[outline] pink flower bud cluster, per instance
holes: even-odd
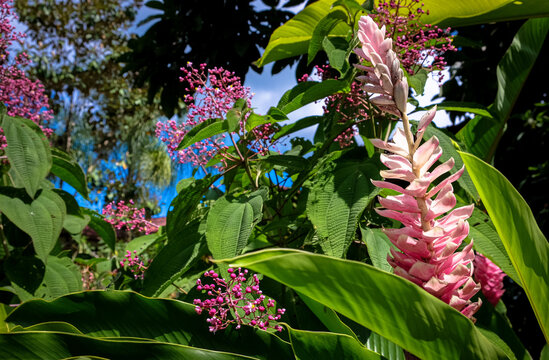
[[[480,254],[476,254],[474,261],[475,268],[474,277],[481,285],[482,292],[489,302],[495,307],[505,291],[503,288],[503,280],[506,275],[500,268],[487,258]]]
[[[124,258],[120,262],[120,266],[130,271],[133,275],[135,279],[144,279],[144,273],[147,268],[144,263],[137,254],[137,251],[132,252],[127,250]]]
[[[408,96],[408,84],[406,79],[400,66],[400,62],[396,54],[393,50],[393,42],[391,38],[386,38],[386,30],[384,25],[380,29],[370,16],[362,16],[359,23],[358,37],[361,43],[361,48],[355,49],[356,54],[361,58],[369,62],[373,66],[355,65],[358,69],[363,71],[367,74],[356,77],[363,84],[362,89],[366,92],[380,95],[369,98],[370,102],[378,106],[382,111],[393,114],[400,117],[406,113],[406,104]]]
[[[272,328],[280,332],[282,328],[277,322],[285,312],[284,308],[277,309],[275,300],[266,298],[260,289],[258,275],[254,274],[251,278],[247,279],[248,270],[228,268],[228,281],[212,270],[205,272],[204,276],[212,280],[212,284],[203,284],[201,280],[197,279],[197,290],[204,292],[211,298],[206,300],[194,299],[198,315],[205,311],[208,315],[209,330],[214,333],[219,330],[225,329],[231,324],[235,323],[238,330],[243,324],[265,330]],[[235,319],[229,318],[230,314]]]
[[[22,53],[12,57],[9,51],[14,42],[22,43],[25,34],[14,31],[15,27],[9,21],[17,18],[12,9],[11,0],[0,0],[0,102],[6,106],[8,115],[13,116],[19,116],[29,119],[42,126],[44,132],[48,137],[53,131],[45,126],[53,117],[52,112],[49,108],[48,100],[43,85],[38,81],[32,81],[28,78],[23,70],[30,62],[26,53]],[[7,144],[1,128],[0,129],[0,150],[4,149]]]
[[[123,230],[130,231],[135,230],[142,233],[149,234],[158,231],[158,226],[145,219],[145,208],[138,209],[131,199],[127,205],[123,200],[117,203],[113,202],[109,203],[103,208],[102,213],[105,217],[105,220],[111,224],[118,230]]]
[[[358,82],[352,82],[350,91],[347,93],[337,93],[327,97],[324,101],[323,109],[325,114],[335,114],[338,124],[347,124],[352,123],[353,125],[345,130],[333,140],[339,143],[341,149],[349,146],[353,143],[354,137],[359,133],[356,125],[368,119],[367,104],[364,100],[364,93]],[[331,78],[337,79],[338,76],[330,77],[331,69],[327,64],[323,66],[316,66],[316,73],[324,80]],[[310,77],[304,75],[299,81],[307,81]]]
[[[96,278],[90,266],[84,266],[80,268],[82,284],[82,286],[84,290],[95,290],[96,288]]]
[[[412,75],[423,67],[430,71],[444,69],[446,65],[443,54],[448,51],[458,51],[452,44],[453,38],[450,27],[444,30],[429,24],[424,24],[419,20],[423,14],[429,14],[429,10],[423,10],[421,0],[380,0],[377,9],[377,14],[373,15],[375,22],[386,27],[390,37],[394,40],[395,50],[405,70]],[[438,80],[442,80],[443,75],[441,73]]]
[[[156,126],[156,136],[167,145],[168,152],[172,158],[180,163],[190,163],[194,166],[199,166],[205,168],[210,159],[218,154],[222,155],[220,161],[224,167],[231,158],[227,151],[228,147],[226,143],[227,134],[217,135],[201,141],[181,150],[177,150],[178,145],[193,127],[209,119],[225,119],[228,111],[232,109],[237,99],[245,99],[250,107],[252,95],[249,88],[242,85],[239,77],[235,76],[234,72],[230,72],[221,68],[206,69],[207,64],[201,64],[197,70],[189,61],[186,67],[181,68],[184,74],[179,80],[189,85],[184,89],[190,93],[183,98],[188,108],[188,112],[185,118],[181,123],[171,120],[165,122],[159,121]],[[259,153],[266,153],[272,145],[271,141],[275,128],[270,124],[265,124],[252,129],[251,134],[245,134],[245,122],[241,121],[238,137],[248,139],[248,148]]]
[[[464,315],[471,318],[481,305],[481,301],[474,303],[469,300],[480,290],[480,285],[472,279],[474,254],[472,241],[459,252],[458,249],[469,232],[469,225],[466,220],[472,213],[474,205],[454,209],[456,201],[452,185],[463,173],[464,168],[440,181],[436,185],[434,182],[453,168],[454,162],[453,158],[430,170],[443,154],[438,139],[434,136],[420,146],[425,129],[435,116],[436,107],[422,117],[413,143],[407,140],[407,135],[402,128],[397,129],[392,142],[387,142],[377,139],[371,139],[373,145],[387,152],[381,155],[381,161],[390,169],[379,172],[383,178],[407,182],[406,188],[389,181],[371,181],[378,187],[397,191],[401,195],[382,197],[378,197],[382,208],[375,209],[379,215],[401,222],[405,227],[397,229],[382,229],[398,250],[391,248],[388,260],[394,269],[394,273],[413,282],[459,311]]]

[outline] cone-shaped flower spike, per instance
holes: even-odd
[[[481,304],[480,299],[476,304],[469,301],[481,287],[472,280],[474,254],[471,242],[460,251],[456,251],[468,235],[469,227],[467,220],[473,210],[473,205],[454,209],[456,201],[451,184],[463,174],[464,168],[435,184],[434,182],[453,168],[455,160],[451,159],[431,169],[443,153],[437,138],[433,137],[419,146],[425,129],[434,117],[436,108],[425,114],[421,120],[414,140],[409,129],[397,129],[392,142],[387,142],[377,139],[371,139],[373,145],[387,152],[381,155],[381,160],[389,169],[380,172],[383,178],[409,182],[408,186],[404,187],[388,181],[372,181],[377,187],[395,190],[402,194],[379,199],[382,208],[375,209],[381,215],[401,222],[405,227],[398,229],[383,229],[385,233],[398,250],[391,249],[391,255],[387,258],[395,273],[415,283],[453,307],[468,317],[472,317]],[[408,136],[413,141],[407,141]]]
[[[481,285],[483,294],[492,305],[496,306],[505,291],[503,288],[503,279],[506,275],[500,268],[487,258],[480,254],[477,254],[474,261],[475,267],[474,277]]]
[[[362,88],[367,92],[381,95],[369,99],[382,110],[400,117],[402,113],[406,114],[406,102],[408,95],[408,85],[396,54],[392,49],[392,39],[385,37],[385,27],[379,28],[377,24],[368,16],[362,16],[359,22],[359,26],[358,37],[362,45],[361,48],[355,49],[355,53],[363,59],[371,63],[372,67],[360,65],[355,66],[359,69],[364,71],[367,74],[356,78],[363,83]]]

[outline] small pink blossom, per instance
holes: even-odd
[[[130,200],[127,205],[123,200],[116,203],[112,202],[106,205],[101,213],[105,216],[105,220],[111,224],[118,230],[123,230],[130,231],[135,230],[142,233],[149,234],[158,231],[158,226],[145,219],[145,208],[138,209],[132,200]]]
[[[482,292],[484,295],[493,306],[496,306],[505,291],[503,288],[503,280],[506,275],[500,268],[487,258],[480,254],[476,254],[474,261],[475,267],[474,277],[481,285]]]
[[[212,270],[205,272],[204,277],[211,278],[212,284],[203,284],[201,279],[197,279],[197,290],[207,294],[210,298],[205,300],[195,299],[196,311],[199,315],[206,311],[208,315],[209,330],[214,333],[219,330],[225,329],[231,324],[236,324],[235,328],[239,329],[243,324],[265,330],[272,328],[280,332],[283,328],[277,322],[285,312],[284,308],[276,309],[276,301],[265,297],[259,287],[259,277],[255,274],[250,278],[246,278],[248,270],[228,268],[228,281]]]
[[[137,254],[137,251],[134,250],[133,255],[131,251],[127,250],[124,258],[120,262],[120,266],[130,271],[135,279],[144,279],[144,273],[147,268],[144,263]]]

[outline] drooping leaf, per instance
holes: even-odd
[[[17,325],[24,327],[54,321],[70,323],[85,335],[100,338],[113,338],[128,337],[155,340],[155,341],[237,353],[263,359],[287,359],[292,358],[290,345],[275,335],[245,326],[238,330],[228,329],[213,334],[209,332],[206,317],[196,314],[194,305],[176,300],[148,298],[136,293],[123,291],[86,291],[61,297],[50,302],[35,300],[23,304],[13,311],[6,320],[11,329]]]
[[[310,190],[307,202],[307,215],[313,224],[320,239],[320,244],[324,252],[329,255],[339,257],[343,256],[355,235],[359,217],[367,205],[378,193],[378,189],[369,180],[379,178],[379,168],[376,161],[372,160],[360,161],[349,160],[338,162],[334,169],[329,168],[317,176]]]
[[[328,57],[329,62],[331,67],[339,71],[340,75],[344,76],[350,68],[348,60],[348,57],[350,53],[349,44],[345,38],[341,37],[335,37],[329,38],[327,37],[323,39],[322,45]]]
[[[520,286],[523,286],[517,273],[493,224],[488,215],[477,209],[476,208],[468,221],[470,225],[469,237],[474,240],[474,248],[487,257],[499,267]]]
[[[361,226],[360,228],[362,235],[363,240],[366,244],[368,250],[368,254],[372,262],[373,266],[377,268],[388,272],[392,272],[392,266],[387,262],[387,257],[390,253],[391,243],[387,236],[379,229],[364,228]]]
[[[90,217],[90,222],[89,220],[88,226],[94,230],[103,241],[107,244],[109,248],[113,251],[115,250],[116,234],[111,224],[104,220],[104,217],[95,211],[87,208],[82,208],[81,210],[83,215],[86,215]]]
[[[309,127],[318,124],[322,120],[322,116],[310,116],[299,120],[294,123],[283,126],[281,130],[276,133],[273,137],[274,140],[278,139],[282,137],[298,131]]]
[[[318,332],[298,330],[289,328],[289,330],[292,346],[297,358],[302,359],[314,359],[323,360],[321,359],[331,360],[336,358],[347,359],[375,359],[380,360],[385,358],[381,355],[370,350],[355,338],[349,335],[327,332]]]
[[[362,263],[294,250],[273,249],[260,251],[223,261],[231,266],[241,266],[263,274],[292,288],[331,308],[386,338],[422,359],[472,359],[476,358],[497,359],[505,359],[507,356],[478,331],[471,321],[452,308],[409,281]]]
[[[212,207],[208,215],[206,229],[206,238],[209,249],[215,259],[220,259],[235,256],[243,250],[247,243],[252,231],[254,216],[254,212],[252,206],[247,202],[245,198],[238,199],[234,199],[224,196],[216,201]]]
[[[463,1],[439,0],[422,1],[425,5],[424,9],[430,9],[430,15],[421,18],[422,22],[427,23],[437,24],[442,28],[449,27],[457,27],[496,22],[510,21],[535,17],[540,17],[549,16],[549,5],[546,1],[530,0],[517,1],[509,0],[483,0],[477,1],[467,0]]]
[[[489,109],[482,105],[474,103],[461,102],[451,101],[444,101],[437,104],[437,110],[457,111],[465,113],[471,113],[476,115],[480,115],[486,118],[493,118],[493,115],[491,114]],[[413,111],[413,112],[430,110],[428,108],[418,107]]]
[[[226,132],[230,131],[230,125],[228,121],[223,119],[209,119],[193,127],[184,137],[180,144],[178,145],[177,150],[184,149],[193,144],[216,135],[222,134]]]
[[[34,332],[20,332],[0,334],[0,357],[6,359],[21,360],[28,359],[43,360],[66,359],[90,359],[156,359],[160,360],[169,359],[225,360],[236,359],[251,359],[245,356],[174,344],[145,341],[137,339],[116,340],[106,339],[99,339],[75,334],[38,331]]]
[[[209,175],[201,179],[194,181],[184,188],[181,188],[177,196],[171,202],[166,221],[166,232],[169,240],[176,238],[182,233],[182,230],[191,219],[191,215],[196,209],[201,200],[211,186],[219,177],[219,175],[213,177]]]
[[[441,163],[453,158],[455,162],[454,168],[450,172],[452,174],[460,170],[463,166],[463,162],[456,148],[456,143],[449,133],[434,126],[428,126],[425,132],[424,139],[427,140],[433,136],[435,136],[439,139],[440,145],[443,151],[442,155],[439,160]],[[478,192],[473,183],[468,173],[467,169],[465,169],[464,173],[458,180],[459,184],[476,202],[479,198]]]
[[[203,240],[204,235],[199,232],[199,222],[183,227],[180,234],[176,237],[172,237],[153,260],[144,274],[144,280],[142,294],[149,296],[157,296],[187,271],[195,263],[198,258],[206,253],[207,249]]]
[[[549,341],[549,308],[546,303],[549,295],[549,244],[536,222],[529,206],[519,193],[505,177],[497,170],[471,154],[460,153],[480,194],[482,200],[515,269],[531,304],[538,321],[547,341]]]
[[[21,181],[29,196],[34,197],[36,192],[40,187],[40,183],[48,174],[52,165],[52,158],[49,144],[40,127],[30,120],[17,117],[3,116],[2,126],[7,144],[5,151],[11,166],[10,171],[14,173],[18,180]]]
[[[457,137],[465,143],[469,152],[485,160],[490,161],[495,153],[499,140],[503,133],[503,129],[520,94],[522,88],[537,58],[549,30],[549,17],[539,19],[531,19],[522,25],[515,36],[512,43],[499,63],[497,69],[498,90],[495,101],[490,107],[490,111],[494,116],[493,120],[486,119],[478,116],[470,121],[458,132]]]
[[[88,191],[86,175],[78,163],[68,154],[61,150],[56,148],[51,148],[52,156],[52,163],[51,172],[62,180],[70,185],[86,199],[88,199]]]
[[[259,68],[271,62],[307,53],[313,33],[318,23],[331,11],[331,7],[335,0],[320,0],[311,4],[283,25],[275,30],[271,36],[268,44],[262,57],[255,63]],[[345,36],[350,31],[350,27],[344,22],[340,22],[332,28],[327,36]]]
[[[39,258],[45,262],[50,252],[55,245],[63,227],[64,218],[66,214],[65,204],[61,197],[51,190],[42,190],[37,197],[33,200],[22,195],[14,189],[5,187],[0,189],[0,211],[12,222],[32,238],[34,248]]]
[[[308,104],[344,90],[348,87],[347,81],[339,80],[329,79],[322,82],[315,82],[311,81],[300,83],[285,93],[280,100],[277,106],[280,110],[287,114],[288,114]]]

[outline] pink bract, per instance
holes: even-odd
[[[474,277],[482,285],[482,292],[489,302],[495,307],[505,291],[503,288],[503,280],[506,275],[501,269],[490,260],[481,254],[477,254],[474,261],[475,267]]]

